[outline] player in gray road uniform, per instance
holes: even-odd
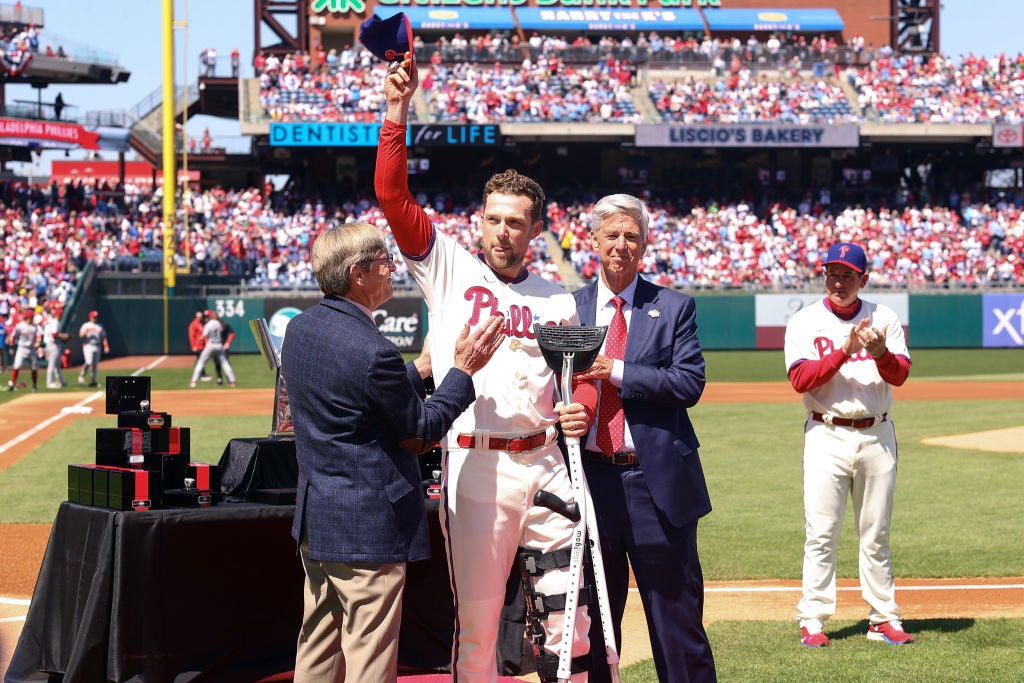
[[[23,317],[15,326],[11,335],[11,343],[16,349],[14,362],[11,368],[10,379],[8,383],[8,391],[13,391],[17,385],[17,377],[20,369],[26,365],[30,367],[32,379],[32,390],[37,392],[38,364],[38,357],[40,350],[41,334],[39,326],[34,323],[34,311],[28,307],[24,312]]]
[[[195,387],[205,365],[210,358],[214,358],[228,380],[230,386],[236,386],[236,379],[230,363],[224,351],[224,327],[215,312],[211,311],[203,328],[203,332],[206,342],[198,359],[191,378],[190,387]]]
[[[67,385],[63,379],[60,366],[63,349],[63,342],[67,339],[67,335],[61,332],[59,319],[51,313],[45,313],[42,328],[42,340],[47,366],[46,387],[55,390]]]
[[[79,331],[79,336],[83,344],[83,353],[84,361],[78,379],[78,384],[84,387],[87,374],[91,373],[89,387],[97,387],[98,364],[102,353],[109,353],[109,346],[105,330],[102,325],[98,323],[98,312],[94,310],[89,312],[88,321],[82,325]]]

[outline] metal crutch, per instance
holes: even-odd
[[[570,558],[569,585],[567,589],[562,634],[562,645],[557,673],[559,681],[569,681],[571,673],[572,645],[574,638],[576,611],[583,574],[584,551],[588,533],[591,539],[591,553],[607,661],[610,668],[612,683],[619,683],[618,656],[613,629],[602,555],[595,517],[592,511],[592,498],[583,472],[579,437],[565,437],[569,466],[575,500],[578,506],[580,519],[575,526]],[[607,332],[607,326],[561,326],[535,324],[533,329],[545,360],[552,369],[561,372],[561,394],[566,405],[572,401],[572,376],[574,371],[584,371],[592,365],[598,354]]]

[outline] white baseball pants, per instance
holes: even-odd
[[[496,641],[506,582],[520,546],[547,552],[571,546],[574,523],[560,514],[533,504],[534,494],[541,488],[570,503],[574,498],[568,471],[556,441],[536,450],[520,454],[491,450],[457,449],[448,451],[444,466],[444,482],[440,512],[456,604],[457,618],[453,656],[457,672],[454,679],[460,683],[493,683],[496,679]],[[534,590],[549,595],[565,593],[570,569],[566,568],[549,571],[536,579]],[[573,657],[588,653],[590,618],[586,606],[577,610]],[[546,640],[544,648],[557,654],[561,649],[563,612],[552,612],[544,623]],[[576,674],[572,681],[586,681],[586,674]]]
[[[848,499],[852,500],[855,524],[859,539],[859,574],[863,599],[869,604],[871,624],[900,618],[896,600],[891,561],[890,532],[898,458],[894,429],[891,421],[884,421],[865,429],[831,426],[808,419],[805,429],[803,472],[805,519],[805,539],[802,582],[803,596],[797,607],[797,619],[801,621],[813,619],[826,620],[836,612],[836,553]]]

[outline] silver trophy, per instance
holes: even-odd
[[[269,368],[275,372],[275,386],[274,407],[272,415],[272,427],[269,437],[274,438],[294,438],[294,426],[291,416],[286,384],[281,373],[281,350],[284,338],[272,334],[265,318],[248,320],[252,333]]]

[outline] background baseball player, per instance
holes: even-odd
[[[80,327],[79,336],[83,345],[83,364],[78,379],[78,384],[84,387],[87,373],[91,372],[89,387],[98,387],[97,380],[98,364],[102,353],[109,353],[109,346],[105,330],[98,320],[98,312],[94,310],[89,312],[87,321]]]
[[[215,311],[207,310],[205,314],[207,320],[203,328],[204,345],[195,366],[190,382],[190,387],[195,387],[198,380],[206,363],[212,358],[227,377],[230,386],[236,386],[236,379],[231,365],[224,353],[224,328]]]
[[[197,310],[187,329],[190,347],[197,361],[201,355],[205,341],[203,334],[203,328],[207,319],[203,310]],[[203,366],[200,376],[200,381],[208,381],[212,379],[206,372]]]
[[[41,347],[41,330],[34,320],[34,311],[30,307],[24,310],[22,318],[14,327],[11,334],[11,343],[15,349],[15,355],[8,384],[8,391],[12,391],[16,388],[19,370],[26,365],[30,368],[32,380],[32,390],[37,392],[38,364],[38,359]]]
[[[60,330],[60,320],[51,312],[45,312],[43,322],[41,326],[42,343],[47,364],[46,385],[48,389],[60,389],[66,385],[61,372],[61,360],[64,343],[68,339],[68,335]]]
[[[892,386],[902,385],[909,375],[910,359],[901,323],[892,309],[860,299],[858,293],[868,282],[866,254],[859,245],[839,242],[830,248],[823,266],[827,298],[797,312],[787,323],[784,352],[789,379],[800,394],[808,411],[803,458],[805,525],[802,595],[797,607],[803,645],[816,648],[829,644],[822,623],[836,612],[836,553],[848,495],[852,500],[860,546],[859,563],[862,594],[870,607],[868,638],[895,644],[911,643],[915,639],[904,631],[896,602],[891,562],[890,528],[898,459],[897,447],[891,414]]]
[[[496,640],[507,578],[520,546],[546,554],[554,566],[532,581],[534,590],[550,597],[564,594],[568,581],[568,559],[573,523],[562,515],[531,503],[540,488],[570,502],[573,490],[556,439],[555,381],[530,328],[535,324],[578,323],[574,300],[566,291],[523,268],[528,243],[541,231],[544,193],[535,182],[510,170],[495,176],[485,185],[482,229],[484,254],[472,255],[449,237],[438,232],[408,190],[405,138],[408,105],[419,82],[410,55],[386,79],[387,110],[379,141],[375,180],[377,198],[429,308],[431,361],[434,377],[443,377],[452,364],[455,339],[467,321],[474,326],[495,312],[505,317],[507,339],[489,364],[473,377],[478,400],[457,419],[445,442],[441,515],[457,609],[453,670],[455,682],[496,680]],[[544,638],[537,662],[542,681],[553,680],[562,643],[562,612],[545,602],[552,610],[537,621]],[[591,381],[574,395],[573,413],[563,418],[569,436],[582,436],[591,422],[597,392]],[[587,653],[590,617],[583,607],[577,611],[573,656]],[[589,418],[580,404],[590,405]],[[586,680],[581,672],[573,680]]]

